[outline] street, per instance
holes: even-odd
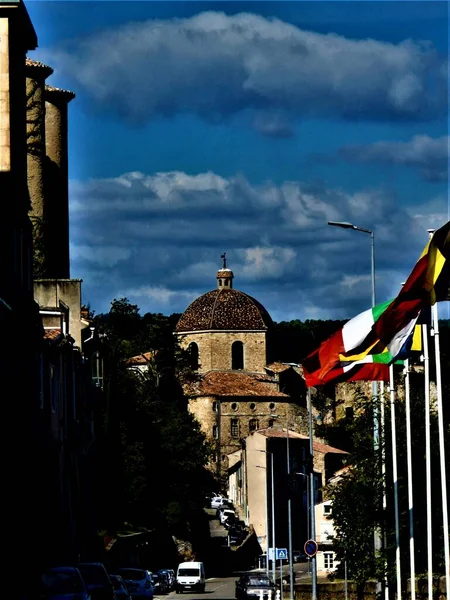
[[[155,600],[173,599],[194,600],[208,599],[221,600],[235,600],[235,582],[243,572],[237,572],[227,577],[220,577],[207,579],[206,584],[206,589],[204,593],[189,593],[177,594],[173,591],[164,596],[154,596]],[[294,565],[295,578],[297,582],[300,580],[307,580],[310,576],[308,573],[308,563],[299,563]],[[284,596],[288,593],[289,587],[288,565],[283,565],[283,574],[286,585],[284,585]],[[279,577],[279,569],[277,569],[277,580]]]

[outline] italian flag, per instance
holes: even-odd
[[[365,380],[370,381],[384,380],[389,381],[389,365],[395,362],[404,349],[410,346],[418,316],[410,320],[390,341],[387,346],[373,335],[374,326],[394,300],[390,300],[361,313],[346,323],[343,327],[324,342],[302,362],[307,387],[322,385],[332,382]]]

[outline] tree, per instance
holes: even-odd
[[[165,317],[161,314],[140,316],[138,307],[122,297],[113,301],[109,314],[96,316],[95,321],[108,340],[106,393],[107,401],[100,425],[101,434],[98,438],[100,471],[98,494],[103,508],[103,525],[117,528],[125,521],[151,529],[168,529],[172,535],[193,537],[198,528],[193,526],[204,514],[205,497],[215,486],[212,476],[206,468],[209,459],[210,449],[199,425],[187,409],[187,403],[180,384],[180,378],[191,377],[187,353],[178,346],[172,332],[176,317]],[[145,374],[138,375],[127,368],[127,359],[150,348],[156,350]],[[117,493],[111,499],[110,492],[112,484]]]

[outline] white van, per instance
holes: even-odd
[[[191,562],[186,562],[180,563],[177,570],[175,590],[177,594],[187,590],[192,590],[201,592],[205,592],[205,585],[206,581],[204,565],[202,562],[197,562],[193,561]]]

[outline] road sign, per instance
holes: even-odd
[[[276,559],[279,560],[287,559],[288,557],[288,553],[286,548],[276,548]]]
[[[316,541],[312,540],[308,540],[305,544],[304,546],[304,550],[306,554],[310,557],[314,557],[318,550],[318,545]]]

